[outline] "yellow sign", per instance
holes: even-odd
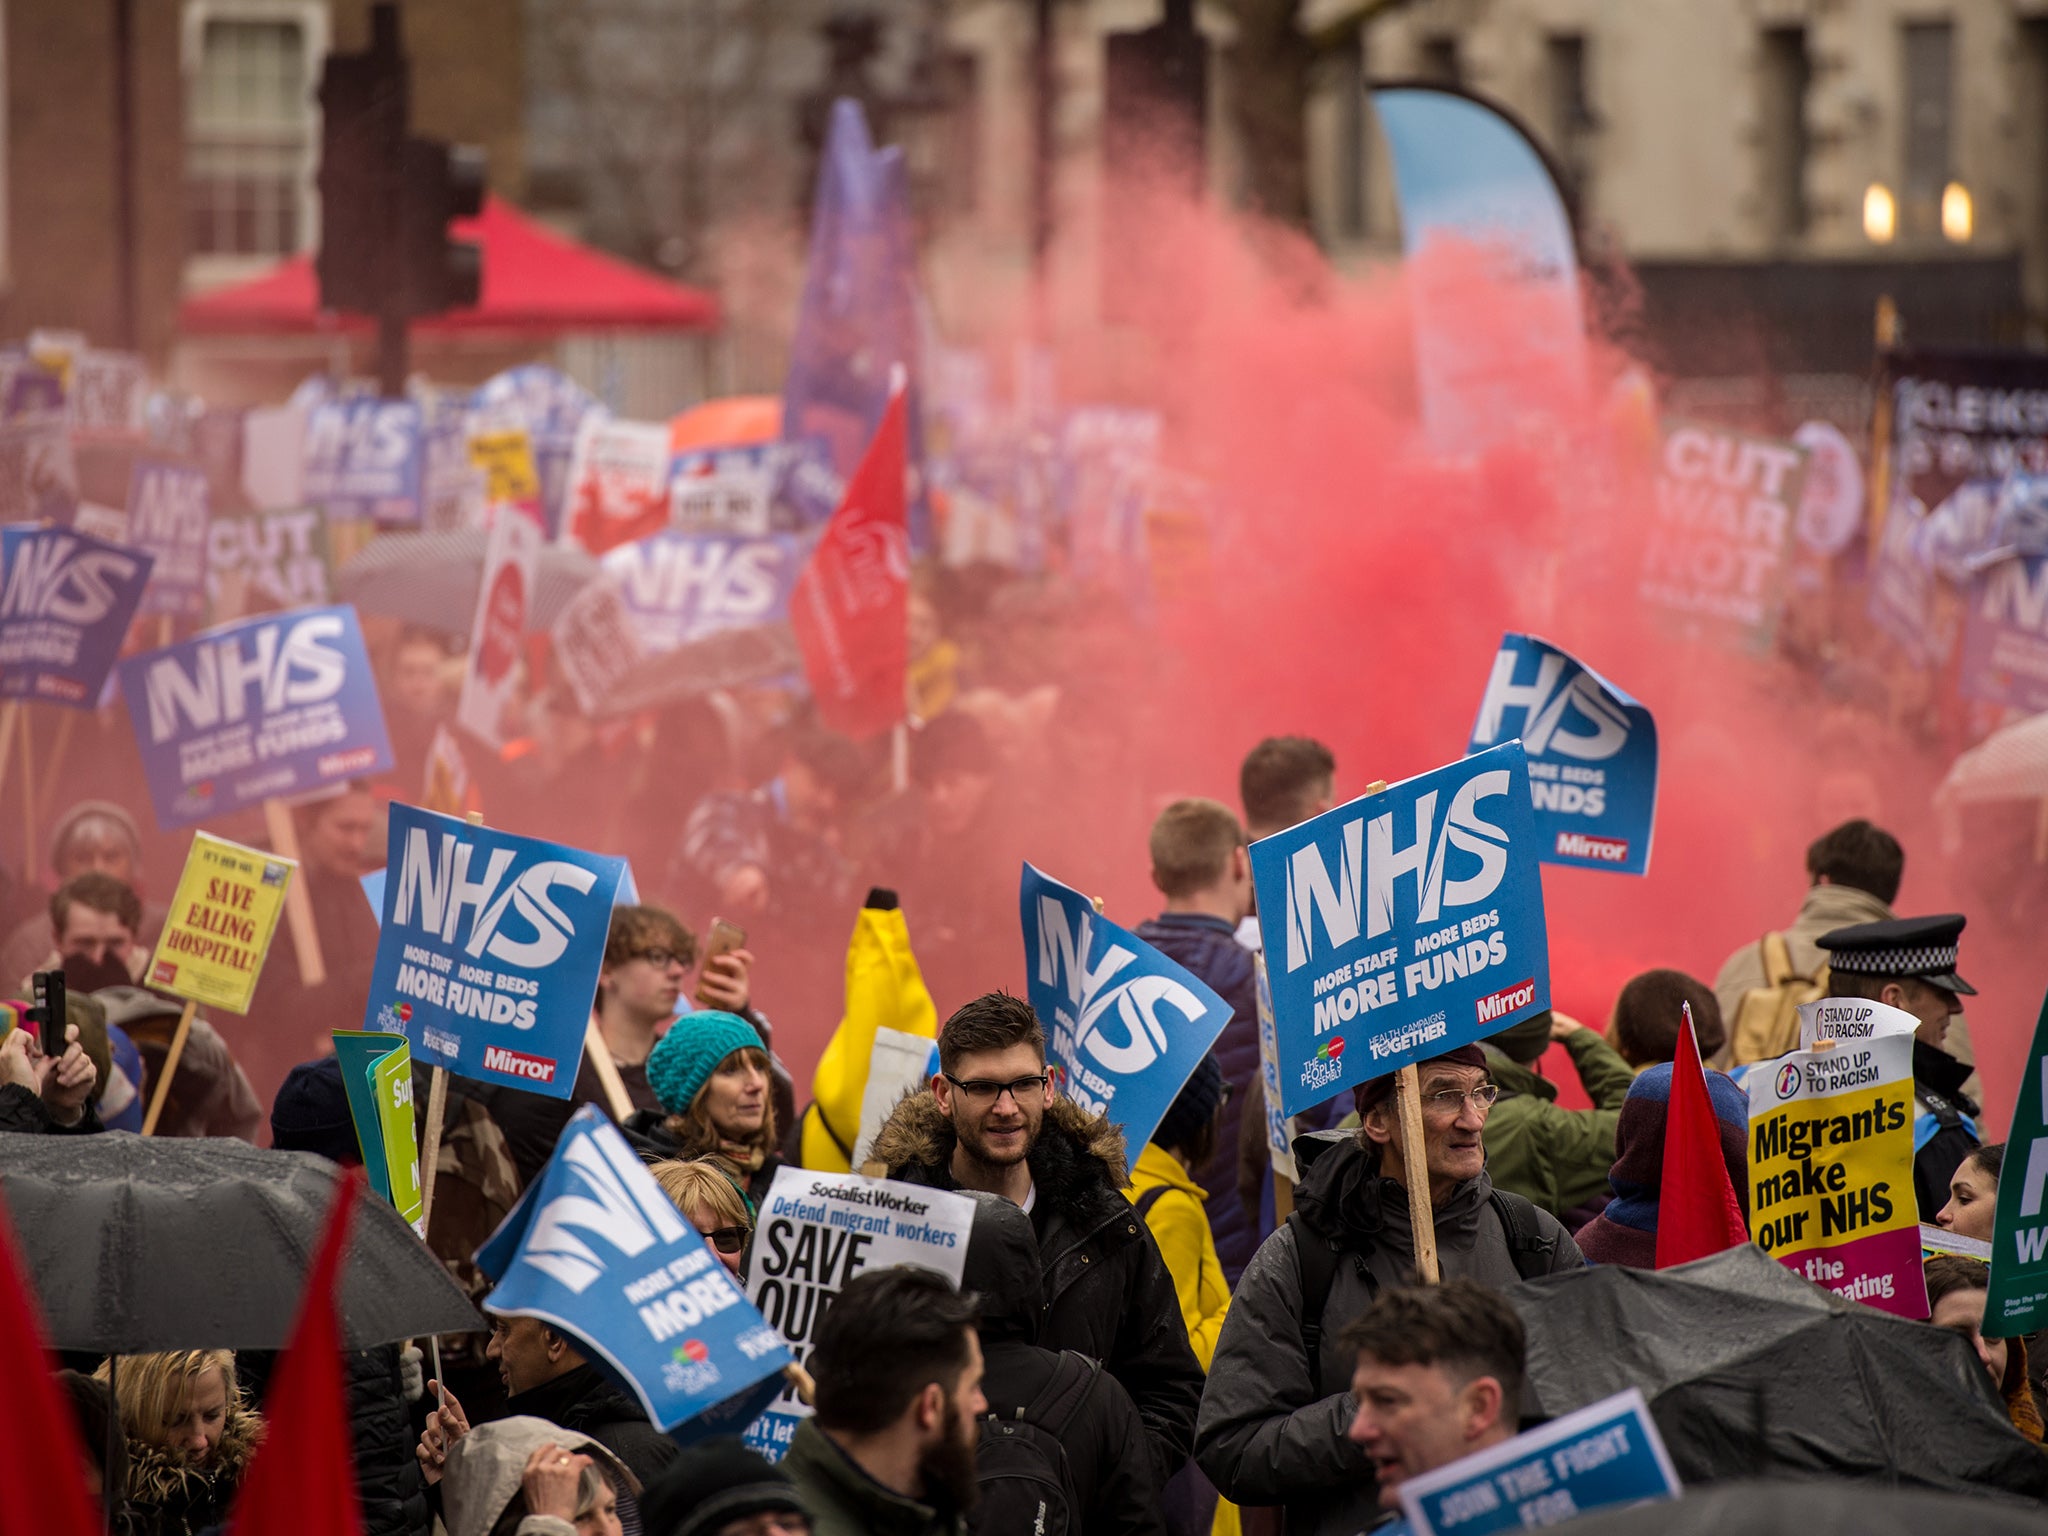
[[[150,968],[149,984],[159,990],[238,1014],[247,1012],[284,903],[296,862],[197,832]]]
[[[493,503],[537,500],[541,490],[527,431],[514,429],[472,434],[469,439],[469,454],[472,465],[486,473],[486,499]]]

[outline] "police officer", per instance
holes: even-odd
[[[1979,1107],[1961,1092],[1972,1069],[1943,1049],[1951,1017],[1961,1012],[1960,996],[1977,993],[1958,973],[1959,941],[1966,919],[1960,913],[1868,923],[1834,930],[1816,941],[1829,956],[1829,996],[1871,999],[1902,1010],[1920,1020],[1912,1048],[1915,1091],[1915,1188],[1921,1222],[1931,1224],[1947,1200],[1951,1175],[1980,1143],[1975,1118]]]

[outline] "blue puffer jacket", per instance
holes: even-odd
[[[1137,935],[1201,979],[1232,1008],[1232,1016],[1212,1050],[1232,1091],[1223,1113],[1215,1155],[1196,1175],[1207,1194],[1206,1209],[1220,1262],[1232,1288],[1262,1240],[1257,1212],[1246,1212],[1238,1194],[1236,1170],[1241,1118],[1247,1096],[1259,1070],[1254,956],[1235,940],[1233,925],[1215,916],[1169,912],[1136,928]]]

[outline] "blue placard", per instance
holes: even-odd
[[[2012,556],[2000,560],[1981,573],[1968,592],[1959,685],[1966,697],[2030,712],[2048,709],[2048,556]]]
[[[303,494],[308,501],[320,503],[332,518],[369,518],[385,524],[417,525],[421,517],[423,446],[422,414],[415,401],[356,397],[319,402],[309,413],[305,435]]]
[[[1048,1057],[1058,1093],[1122,1126],[1128,1148],[1142,1149],[1187,1079],[1231,1018],[1231,1008],[1199,979],[1135,935],[1099,915],[1088,897],[1023,864],[1020,893],[1028,998],[1048,1036]]]
[[[586,414],[602,408],[598,400],[567,374],[545,363],[521,364],[493,376],[475,391],[474,407],[480,413],[505,417],[525,427],[540,487],[544,526],[551,539],[559,532],[575,442]]]
[[[1293,1115],[1375,1077],[1487,1036],[1551,1005],[1539,855],[1524,748],[1515,740],[1341,806],[1250,846],[1274,1003],[1283,1113]]]
[[[1482,1451],[1398,1485],[1403,1512],[1415,1536],[1487,1536],[1494,1532],[1550,1527],[1588,1512],[1674,1498],[1683,1493],[1680,1482],[1640,1390],[1633,1388]]]
[[[4,586],[0,586],[0,697],[29,699],[81,708],[95,708],[147,585],[153,563],[149,554],[62,528],[21,525],[0,530],[0,565],[4,565]]]
[[[364,1028],[405,1033],[418,1060],[472,1079],[566,1099],[574,1090],[623,860],[486,828],[408,805],[394,803],[390,811],[381,927]]]
[[[141,610],[145,614],[192,615],[206,611],[210,508],[210,486],[206,472],[197,466],[138,458],[132,466],[127,504],[129,540],[154,558],[155,564]]]
[[[781,1390],[781,1371],[792,1359],[779,1333],[763,1319],[691,1224],[676,1209],[617,1129],[591,1104],[571,1117],[548,1164],[476,1255],[477,1266],[496,1284],[485,1304],[491,1313],[538,1318],[571,1338],[580,1353],[639,1400],[650,1422],[684,1442],[712,1433],[738,1433]]]
[[[1504,634],[1467,748],[1473,754],[1519,736],[1527,756],[1541,861],[1641,875],[1647,873],[1653,832],[1658,770],[1657,730],[1649,710],[1562,650],[1530,635]]]
[[[175,645],[126,659],[118,671],[160,827],[169,831],[276,798],[303,796],[329,785],[389,770],[393,761],[377,691],[355,609],[342,605],[291,610],[218,627]]]
[[[651,650],[670,650],[717,632],[787,620],[789,594],[803,565],[802,542],[786,536],[750,538],[708,534],[696,535],[670,530],[624,544],[606,553],[601,562],[607,574],[614,578],[641,640]]]

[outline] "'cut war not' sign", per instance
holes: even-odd
[[[1918,1236],[1918,1210],[1913,1181],[1912,1035],[1892,1034],[1845,1041],[1828,1050],[1804,1050],[1752,1067],[1746,1079],[1750,1101],[1750,1223],[1756,1243],[1795,1273],[1839,1295],[1907,1318],[1924,1319],[1928,1309]]]
[[[1527,755],[1536,826],[1544,862],[1638,874],[1647,873],[1654,825],[1658,764],[1657,730],[1649,710],[1563,651],[1533,636],[1504,634],[1467,748],[1473,754],[1518,737]]]
[[[1703,624],[1753,646],[1768,644],[1783,604],[1807,455],[1800,447],[1697,424],[1674,425],[1665,436],[1639,588],[1642,599],[1688,621]]]
[[[1514,740],[1342,806],[1250,846],[1254,883],[1263,922],[1280,1054],[1282,1111],[1291,1116],[1373,1078],[1496,1033],[1550,1006],[1549,965],[1540,872],[1541,843],[1534,820],[1526,753]]]
[[[1085,895],[1049,878],[1028,863],[1023,865],[1020,893],[1028,997],[1048,1037],[1048,1060],[1057,1093],[1123,1127],[1127,1145],[1142,1147],[1231,1016],[1231,1007],[1198,978],[1134,934],[1103,918]]]
[[[160,826],[170,830],[276,798],[303,796],[323,786],[388,770],[393,762],[381,706],[355,609],[344,605],[264,616],[222,626],[166,648],[129,658],[120,665],[121,682]]]
[[[854,1276],[875,1269],[910,1263],[943,1274],[957,1287],[963,1275],[975,1204],[970,1196],[923,1186],[846,1174],[822,1173],[784,1166],[777,1173],[761,1209],[749,1266],[748,1298],[799,1362],[807,1357],[831,1302]],[[748,1445],[773,1460],[783,1459],[798,1423],[812,1411],[787,1390],[745,1433]]]
[[[95,708],[149,580],[154,561],[147,553],[66,529],[17,526],[0,531],[0,564],[4,564],[4,586],[0,586],[0,698],[24,698],[82,708]]]
[[[481,827],[407,805],[391,806],[381,927],[364,1028],[405,1034],[418,1059],[477,1081],[510,1085],[549,1097],[570,1098],[581,1059],[616,892],[625,872],[624,860]]]

